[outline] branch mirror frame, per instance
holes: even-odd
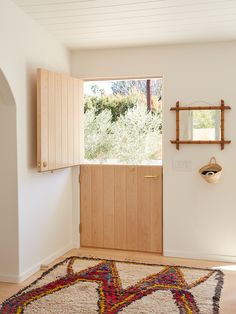
[[[229,140],[225,140],[225,110],[229,110],[232,108],[229,106],[224,104],[226,103],[222,99],[219,106],[180,106],[180,105],[179,101],[176,102],[176,106],[170,108],[171,111],[175,111],[176,113],[176,139],[174,140],[170,140],[171,143],[176,145],[176,149],[179,150],[180,148],[180,144],[219,144],[222,151],[224,148],[225,144],[228,144],[232,142]],[[189,140],[181,139],[180,134],[180,122],[181,124],[180,116],[180,112],[183,111],[187,111],[200,110],[212,110],[219,111],[220,113],[220,128],[219,130],[220,138],[215,140]]]

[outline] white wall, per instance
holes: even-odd
[[[147,76],[163,76],[164,84],[164,141],[163,145],[164,157],[164,255],[181,256],[236,261],[236,236],[235,179],[236,171],[235,164],[236,148],[235,144],[236,132],[235,124],[236,118],[236,90],[235,86],[236,64],[235,60],[236,54],[236,42],[190,45],[179,45],[156,47],[77,51],[71,52],[72,74],[82,78],[114,77]],[[175,146],[170,144],[169,140],[175,138],[175,114],[169,111],[170,107],[174,105],[177,100],[186,105],[197,100],[203,100],[217,105],[222,98],[232,106],[232,110],[226,113],[226,137],[233,140],[222,152],[219,146],[207,145],[182,145],[180,151],[176,151]],[[198,169],[207,162],[213,154],[222,165],[224,169],[221,181],[216,185],[210,185],[203,181],[198,173]],[[175,160],[186,161],[192,163],[192,170],[185,172],[176,171],[172,165]]]
[[[0,66],[10,85],[16,102],[16,108],[11,110],[16,110],[17,116],[17,157],[18,171],[16,175],[16,158],[9,153],[9,158],[4,158],[5,168],[1,167],[0,186],[4,188],[5,195],[11,198],[5,203],[0,199],[0,221],[4,228],[0,228],[0,281],[7,278],[14,281],[22,279],[37,269],[40,263],[61,254],[72,246],[72,175],[71,169],[45,174],[38,174],[36,167],[36,68],[41,67],[63,72],[70,72],[68,52],[63,48],[39,26],[34,22],[9,0],[0,0],[0,40],[1,44],[0,55]],[[1,146],[1,150],[9,144],[9,150],[16,150],[15,136],[9,137],[10,119],[4,112],[5,120],[9,122],[8,128],[1,129],[1,141],[5,146]],[[16,184],[8,184],[8,182],[15,182],[18,174],[18,197]],[[14,133],[14,124],[11,131]]]

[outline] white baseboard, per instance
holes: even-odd
[[[70,250],[74,248],[73,244],[71,244],[55,252],[49,256],[43,259],[36,264],[32,266],[27,270],[18,275],[13,276],[5,275],[1,275],[0,273],[0,281],[4,282],[15,283],[19,283],[25,280],[29,277],[35,273],[40,270],[40,266],[43,264],[48,264],[52,262]]]
[[[0,274],[0,282],[14,283],[18,283],[18,275],[6,275]]]
[[[46,258],[41,260],[41,261],[31,267],[30,268],[19,275],[8,275],[0,274],[0,282],[18,283],[22,282],[35,273],[40,270],[40,266],[43,264],[48,264],[52,262],[70,250],[76,247],[72,244],[69,245],[55,252]],[[196,259],[214,261],[225,262],[229,262],[236,263],[236,256],[228,255],[219,255],[213,254],[199,253],[188,251],[172,251],[166,250],[163,252],[163,256],[167,257],[171,257],[191,259]]]
[[[48,264],[52,262],[70,250],[73,249],[73,244],[71,244],[55,252],[46,258],[42,260],[24,272],[18,277],[18,282],[21,282],[25,280],[29,277],[36,272],[40,270],[40,266],[43,264]]]
[[[199,253],[188,251],[171,251],[165,250],[163,253],[164,256],[169,257],[174,257],[192,259],[197,259],[213,261],[226,262],[231,262],[235,263],[236,261],[236,256],[228,255],[209,254],[199,252]]]

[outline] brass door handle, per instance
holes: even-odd
[[[160,177],[156,175],[157,176],[153,175],[145,175],[144,178],[154,179],[158,179]]]

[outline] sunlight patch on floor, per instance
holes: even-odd
[[[214,269],[219,269],[223,271],[223,270],[236,271],[236,265],[224,265],[222,266],[216,266],[211,268]]]

